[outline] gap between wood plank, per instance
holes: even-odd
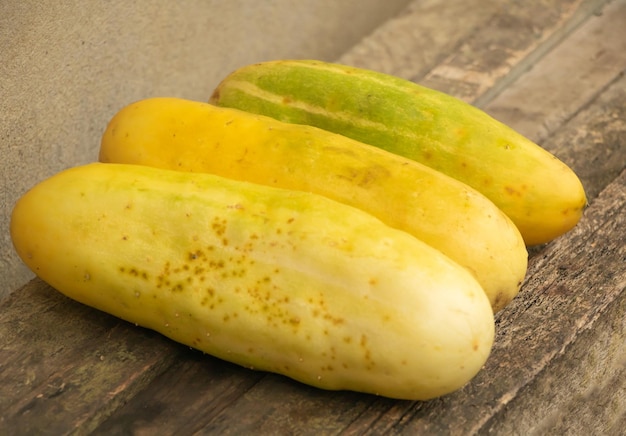
[[[541,144],[546,138],[597,97],[600,91],[618,78],[626,66],[626,33],[622,25],[626,18],[626,1],[620,0],[608,6],[603,15],[589,20],[569,35],[568,39],[553,50],[550,55],[545,57],[529,71],[505,89],[484,108],[490,115],[513,128],[535,142]]]
[[[541,59],[548,54],[570,34],[583,24],[594,15],[601,14],[602,9],[613,0],[591,0],[582,4],[569,21],[562,27],[552,34],[541,44],[534,50],[525,56],[521,61],[511,68],[508,74],[498,80],[485,92],[473,100],[472,104],[478,107],[483,108],[492,100],[530,69]]]

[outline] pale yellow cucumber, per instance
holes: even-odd
[[[518,227],[528,245],[545,243],[573,228],[579,220],[587,203],[583,186],[574,172],[556,157],[520,134],[477,108],[449,95],[399,78],[369,70],[311,60],[279,60],[242,67],[225,78],[213,93],[210,102],[220,106],[236,108],[273,117],[282,121],[312,125],[345,135],[421,162],[466,183],[485,195],[507,214]]]
[[[38,184],[18,201],[12,213],[11,234],[18,255],[41,279],[71,298],[218,357],[251,368],[275,372],[323,389],[347,389],[406,399],[428,399],[454,391],[469,381],[488,358],[494,337],[493,314],[487,297],[469,272],[433,248],[406,233],[388,226],[365,212],[318,195],[235,181],[210,174],[195,174],[131,165],[95,163],[66,170]]]
[[[377,148],[316,128],[283,123],[270,118],[184,99],[166,98],[151,98],[128,105],[113,117],[103,135],[99,157],[102,162],[132,163],[193,172],[208,172],[231,178],[284,188],[317,193],[367,211],[391,226],[408,232],[436,248],[471,271],[485,290],[495,311],[502,309],[518,292],[527,269],[527,252],[522,238],[514,224],[488,199],[466,185],[420,164]]]

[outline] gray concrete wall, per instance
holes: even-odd
[[[409,0],[196,0],[82,1],[60,0],[2,0],[0,4],[0,145],[2,183],[0,203],[0,299],[33,277],[14,253],[9,234],[9,218],[14,203],[25,191],[39,181],[63,169],[96,160],[100,137],[108,121],[122,106],[142,98],[167,95],[206,101],[221,78],[239,66],[258,61],[281,58],[312,58],[334,60],[387,19],[398,14]]]

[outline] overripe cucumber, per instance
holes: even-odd
[[[406,399],[428,399],[459,389],[478,372],[489,355],[494,335],[493,313],[487,298],[475,279],[466,270],[436,250],[404,232],[389,227],[363,211],[314,194],[267,187],[205,174],[195,174],[131,165],[95,163],[66,170],[43,181],[21,197],[12,211],[11,236],[19,256],[39,277],[64,294],[80,302],[161,333],[184,344],[247,367],[279,373],[320,388],[353,390]]]

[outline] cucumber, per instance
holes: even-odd
[[[460,388],[476,374],[489,356],[494,336],[494,322],[489,300],[470,273],[434,248],[360,210],[318,195],[236,181],[209,174],[194,174],[135,165],[92,163],[63,171],[39,183],[20,198],[13,209],[10,231],[18,255],[40,278],[70,298],[157,332],[181,343],[246,367],[278,373],[323,389],[360,391],[399,399],[422,400],[437,397]]]
[[[265,115],[287,122],[311,125],[344,135],[420,162],[472,186],[490,199],[509,216],[519,229],[527,246],[545,243],[567,232],[577,224],[587,203],[583,186],[574,172],[552,154],[478,108],[446,94],[399,78],[369,70],[311,60],[279,60],[245,66],[233,72],[218,85],[210,99],[210,103]]]
[[[523,239],[514,224],[486,197],[462,183],[416,162],[345,137],[312,127],[291,124],[233,109],[221,108],[206,103],[174,98],[149,98],[125,106],[111,119],[102,137],[99,161],[144,165],[193,172],[207,172],[230,178],[272,186],[316,193],[361,209],[375,216],[392,227],[404,230],[441,251],[473,273],[487,294],[495,311],[501,310],[517,295],[527,270],[527,252]]]

